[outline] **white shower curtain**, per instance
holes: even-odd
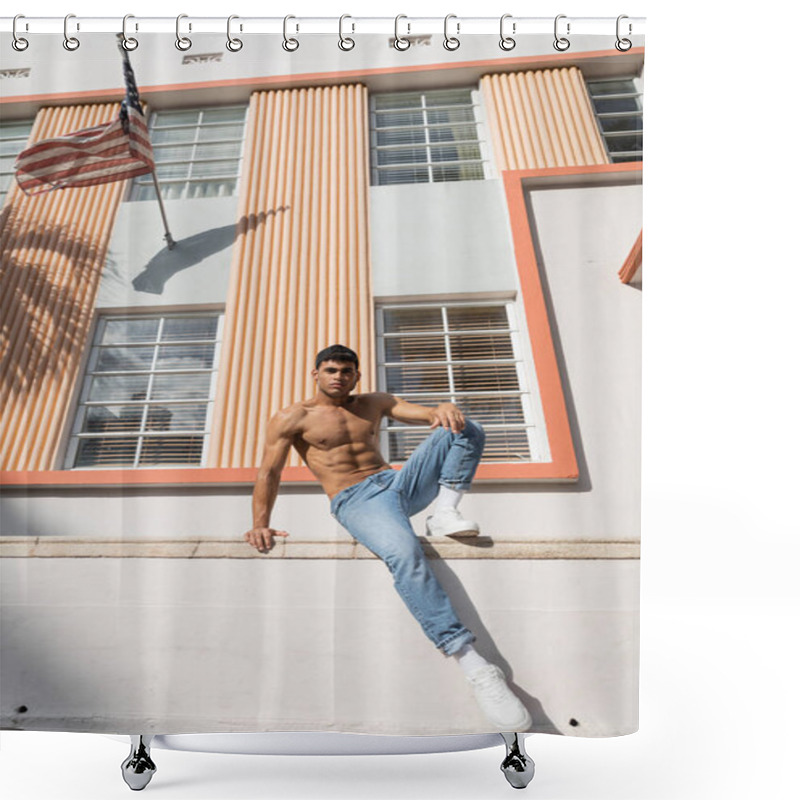
[[[471,641],[479,658],[501,669],[510,692],[530,716],[523,730],[581,736],[615,736],[637,728],[643,39],[619,51],[613,34],[573,36],[558,50],[551,35],[520,36],[501,50],[498,35],[465,36],[447,50],[440,35],[360,34],[351,30],[305,38],[286,20],[286,38],[243,33],[193,35],[189,49],[177,49],[172,34],[147,34],[126,53],[139,91],[141,118],[115,35],[85,35],[70,53],[56,35],[34,37],[26,50],[3,46],[2,149],[2,533],[3,605],[0,722],[7,729],[161,734],[237,731],[332,731],[403,735],[480,733],[498,729],[453,645]],[[466,491],[458,507],[470,535],[448,535],[392,483],[413,452],[431,435],[458,449],[464,425],[420,418],[410,426],[392,398],[480,423],[486,440],[474,477],[425,476],[424,498],[435,499],[440,479]],[[377,545],[361,498],[345,516],[333,498],[373,477],[387,497],[400,496],[399,512],[380,512],[413,529],[401,555]],[[357,411],[322,391],[313,372],[317,352],[338,343],[358,353]],[[270,519],[253,516],[252,494],[264,498],[265,462],[276,496]],[[280,530],[264,553],[244,539],[247,531]],[[442,607],[456,616],[437,628]],[[276,457],[276,440],[293,448]]]

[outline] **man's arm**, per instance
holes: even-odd
[[[273,536],[288,536],[288,532],[272,529],[269,525],[270,516],[278,493],[282,471],[285,465],[295,432],[296,415],[289,409],[285,409],[274,416],[268,423],[266,443],[261,465],[258,472],[254,488],[252,501],[253,519],[253,528],[243,536],[250,544],[261,552],[268,552],[274,545]]]
[[[428,407],[415,404],[389,394],[380,393],[383,413],[387,416],[398,421],[410,424],[428,424],[430,428],[443,427],[456,433],[464,429],[465,417],[457,406],[448,402],[442,403],[435,407]]]

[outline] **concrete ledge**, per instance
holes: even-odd
[[[358,543],[347,541],[279,541],[269,554],[259,553],[245,542],[213,539],[160,540],[81,539],[73,537],[9,537],[0,538],[0,558],[131,558],[230,559],[376,559],[368,549]],[[485,535],[465,542],[443,538],[419,539],[428,557],[446,559],[639,559],[640,543],[634,540],[495,541]]]

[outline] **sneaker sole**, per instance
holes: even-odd
[[[432,536],[447,536],[455,538],[464,538],[475,537],[479,535],[480,531],[475,529],[467,529],[444,532],[431,530],[431,528],[426,525],[426,534]]]
[[[528,731],[532,724],[532,719],[522,720],[519,724],[509,725],[500,725],[496,722],[492,722],[498,730],[509,733],[514,732],[523,732]]]

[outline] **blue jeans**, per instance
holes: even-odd
[[[331,513],[352,536],[385,562],[393,577],[395,588],[428,637],[446,656],[455,653],[464,645],[475,640],[475,636],[459,620],[447,595],[433,572],[408,518],[429,505],[438,494],[440,484],[459,490],[467,490],[470,486],[483,450],[485,435],[480,424],[468,420],[463,431],[457,434],[439,427],[417,447],[400,471],[389,469],[376,473],[336,494],[331,501]]]

